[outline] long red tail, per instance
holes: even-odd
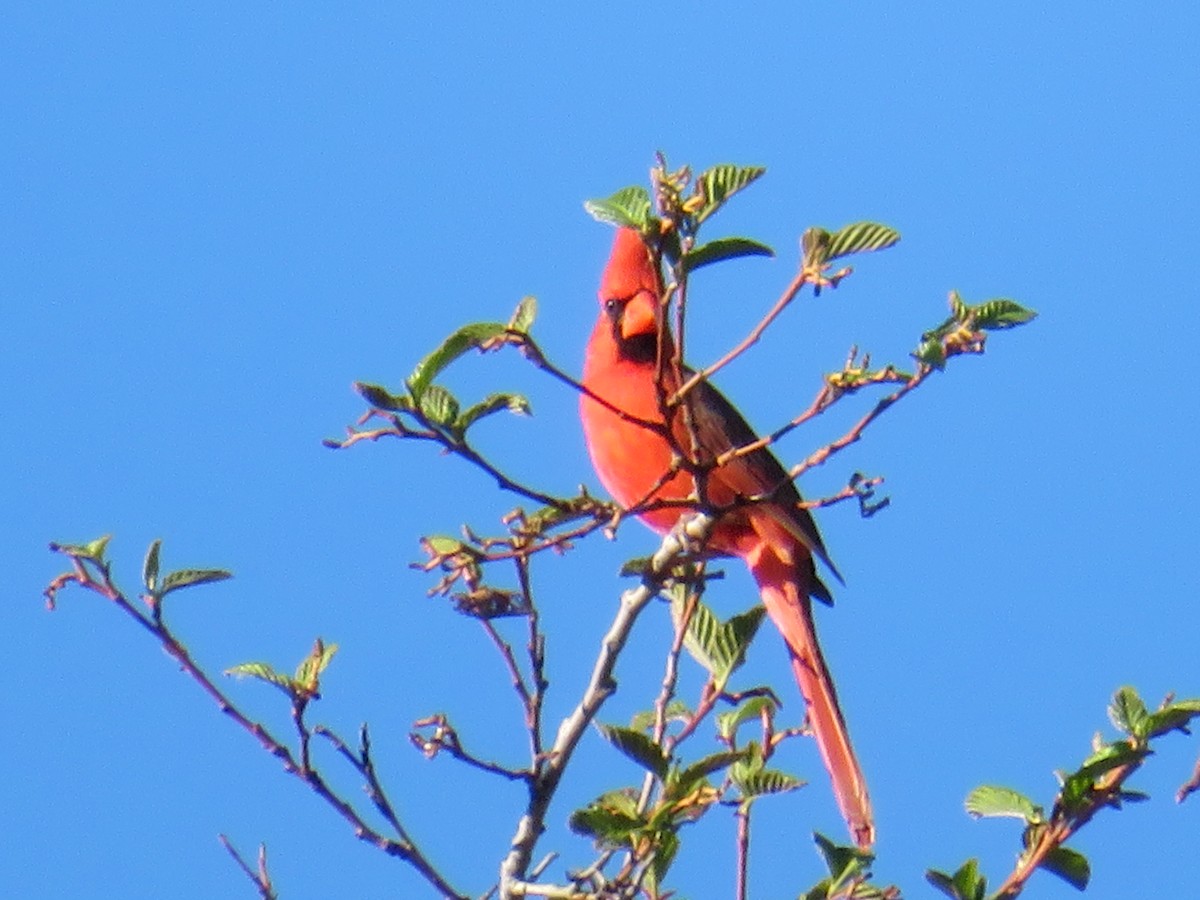
[[[845,721],[840,709],[833,682],[818,643],[803,571],[783,560],[769,547],[748,562],[759,587],[765,608],[789,647],[793,671],[807,707],[808,722],[830,777],[838,806],[857,845],[864,849],[873,846],[875,836],[872,811],[865,778],[852,746]]]

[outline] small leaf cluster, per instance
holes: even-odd
[[[222,569],[189,569],[173,571],[160,578],[160,565],[161,539],[156,539],[150,545],[144,559],[143,568],[143,583],[146,590],[145,601],[154,609],[159,609],[165,597],[174,591],[193,586],[221,581],[232,578],[232,573]]]
[[[801,900],[897,900],[901,895],[896,887],[880,887],[869,883],[874,855],[857,847],[838,845],[819,833],[814,833],[814,839],[830,874],[811,889],[801,895]]]
[[[983,352],[988,331],[1006,330],[1036,319],[1037,313],[1009,299],[995,298],[976,305],[967,305],[956,291],[950,291],[949,298],[951,315],[935,328],[924,333],[917,349],[912,355],[920,362],[936,369],[943,368],[948,358],[958,354]]]
[[[670,172],[661,154],[658,165],[650,172],[655,194],[653,202],[648,190],[641,186],[625,187],[607,198],[588,200],[583,206],[597,220],[620,227],[634,228],[642,233],[673,262],[678,262],[685,274],[724,260],[748,256],[775,256],[772,248],[758,241],[743,237],[721,238],[696,246],[694,238],[700,226],[718,211],[733,197],[765,174],[765,167],[722,164],[704,170],[693,178],[690,166]]]
[[[434,380],[453,362],[472,350],[484,352],[512,343],[520,344],[529,331],[536,313],[536,299],[528,296],[521,300],[508,323],[492,322],[475,322],[459,328],[419,362],[405,382],[405,391],[396,394],[381,385],[358,382],[354,387],[373,409],[410,416],[421,425],[435,430],[452,444],[461,443],[470,427],[482,419],[504,410],[518,414],[530,414],[530,404],[523,395],[510,392],[496,392],[465,408],[451,391]]]
[[[249,662],[236,665],[225,670],[225,675],[253,678],[275,686],[286,694],[296,706],[302,706],[311,700],[320,699],[320,680],[338,649],[336,644],[327,645],[318,637],[310,652],[296,667],[294,675],[289,676],[274,669],[268,662]]]
[[[733,806],[744,814],[758,797],[792,791],[804,785],[797,777],[765,766],[780,736],[773,734],[773,718],[779,704],[768,688],[755,688],[736,695],[725,693],[731,676],[740,668],[765,614],[760,605],[722,621],[700,598],[699,591],[709,576],[693,564],[665,589],[681,645],[708,675],[699,703],[694,710],[677,697],[664,704],[661,713],[649,711],[635,715],[630,726],[607,724],[598,726],[600,733],[613,747],[648,773],[653,790],[624,787],[607,792],[569,818],[572,829],[607,849],[625,849],[629,854],[641,884],[655,897],[680,847],[679,830],[719,805]],[[718,739],[726,748],[686,764],[678,758],[677,748],[713,710],[718,700],[734,704],[733,709],[714,716]],[[740,745],[736,735],[741,725],[762,723],[763,737]]]
[[[966,797],[965,808],[972,817],[1011,817],[1023,822],[1022,849],[1016,872],[1020,885],[1036,868],[1051,872],[1081,891],[1088,885],[1091,875],[1090,860],[1076,849],[1065,846],[1065,842],[1103,808],[1120,809],[1125,803],[1145,801],[1148,795],[1125,787],[1125,783],[1151,753],[1150,741],[1176,730],[1186,732],[1191,720],[1200,714],[1200,699],[1174,701],[1169,698],[1152,713],[1134,689],[1126,685],[1115,692],[1107,712],[1112,723],[1124,736],[1106,742],[1098,733],[1093,739],[1092,752],[1073,773],[1057,773],[1061,786],[1049,814],[1027,796],[1008,787],[993,785],[978,786]],[[988,884],[973,858],[951,875],[934,869],[926,873],[929,882],[954,900],[984,900]],[[994,897],[1013,896],[1012,877]]]

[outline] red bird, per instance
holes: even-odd
[[[719,516],[706,548],[710,554],[742,558],[758,584],[766,611],[788,645],[793,670],[808,709],[808,722],[833,783],[835,798],[857,844],[865,849],[874,843],[873,817],[864,777],[852,747],[831,677],[819,647],[812,614],[812,596],[828,602],[829,592],[816,576],[813,558],[820,558],[835,573],[817,528],[785,469],[769,451],[762,449],[733,459],[709,472],[705,488],[710,507],[727,510]],[[586,350],[583,383],[590,392],[638,420],[665,425],[662,399],[680,387],[680,374],[670,364],[673,347],[670,331],[658,321],[663,285],[660,271],[637,230],[619,229],[599,289],[601,311]],[[623,417],[585,393],[581,397],[581,418],[591,459],[601,482],[618,502],[628,507],[650,499],[684,500],[696,494],[694,478],[682,470],[655,489],[672,464],[672,447],[663,434]],[[728,400],[704,380],[686,394],[687,417],[677,405],[670,416],[675,444],[687,453],[695,445],[693,459],[700,464],[755,440],[755,433]],[[675,525],[683,511],[679,506],[646,511],[639,517],[656,532],[665,533]],[[770,500],[737,506],[738,500],[769,495]]]

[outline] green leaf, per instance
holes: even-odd
[[[408,411],[413,408],[412,403],[408,397],[394,395],[382,386],[363,382],[355,382],[353,387],[372,408],[395,412]]]
[[[801,237],[802,262],[805,267],[819,267],[828,261],[831,236],[829,232],[822,228],[813,226],[805,230]]]
[[[953,874],[953,884],[958,896],[964,900],[983,900],[986,890],[986,879],[979,871],[978,859],[971,858]]]
[[[433,424],[446,428],[451,428],[456,425],[460,407],[458,401],[450,391],[438,384],[429,384],[423,391],[420,397],[420,410],[423,416]]]
[[[606,199],[585,201],[584,209],[596,220],[622,227],[632,227],[644,232],[650,220],[651,201],[648,193],[644,187],[634,185],[621,189]]]
[[[666,777],[668,769],[668,762],[661,747],[641,731],[621,726],[597,723],[597,727],[603,737],[630,759],[662,779]]]
[[[275,670],[269,664],[261,662],[253,662],[236,665],[225,670],[226,676],[241,677],[248,677],[263,681],[278,687],[290,696],[294,695],[295,686],[291,678]]]
[[[156,539],[150,545],[144,560],[143,569],[143,583],[147,590],[152,593],[156,590],[160,568],[160,554],[162,539]]]
[[[1185,730],[1192,719],[1200,714],[1200,698],[1174,702],[1157,711],[1150,714],[1146,724],[1146,738],[1154,738],[1175,730]]]
[[[1014,327],[1028,322],[1037,317],[1037,313],[1009,299],[999,298],[990,300],[969,309],[974,316],[976,327],[986,330],[1001,330]]]
[[[569,826],[574,832],[594,839],[607,846],[620,846],[626,843],[635,830],[644,826],[645,822],[637,811],[637,798],[630,789],[622,789],[606,793],[584,808],[573,812],[568,821]]]
[[[658,896],[661,883],[674,859],[679,848],[679,838],[673,830],[664,830],[657,833],[655,837],[652,862],[647,872],[648,887],[651,891],[651,896]]]
[[[1149,752],[1143,747],[1135,747],[1130,741],[1120,740],[1101,747],[1086,759],[1076,774],[1093,780],[1116,768],[1141,761]]]
[[[232,573],[226,570],[216,569],[189,569],[172,572],[163,577],[158,593],[160,597],[164,597],[173,591],[197,585],[219,582],[233,577]]]
[[[953,878],[948,874],[938,870],[929,869],[925,873],[925,877],[927,882],[947,896],[956,900],[961,900],[960,896],[954,884]]]
[[[714,240],[695,248],[683,258],[684,271],[690,273],[709,265],[729,259],[750,256],[762,256],[773,257],[775,254],[772,248],[762,243],[746,238],[735,237]]]
[[[835,882],[843,879],[846,875],[865,873],[865,866],[873,858],[871,854],[853,847],[838,845],[820,833],[814,832],[813,837],[829,871]]]
[[[490,322],[480,322],[466,325],[452,334],[435,350],[419,362],[406,382],[413,400],[419,403],[423,394],[434,378],[444,370],[447,366],[470,350],[474,349],[504,333],[506,326],[500,323]]]
[[[1045,820],[1043,811],[1024,795],[1007,787],[992,785],[983,785],[970,792],[965,801],[965,807],[968,814],[975,818],[986,817],[1012,817],[1020,819],[1029,824],[1037,824]]]
[[[933,869],[927,870],[925,874],[926,880],[934,887],[947,896],[959,900],[983,900],[986,892],[986,879],[978,872],[978,860],[973,858],[969,860],[952,875]]]
[[[1072,849],[1063,846],[1059,846],[1050,852],[1041,864],[1041,868],[1056,875],[1081,892],[1085,890],[1090,880],[1090,865],[1088,859],[1082,854]]]
[[[1149,724],[1149,716],[1146,706],[1135,690],[1129,686],[1123,686],[1115,692],[1108,709],[1109,719],[1117,729],[1135,738],[1144,738]]]
[[[755,635],[765,613],[763,606],[757,606],[722,623],[708,606],[698,601],[689,623],[684,643],[689,652],[711,675],[718,690],[722,689],[729,677],[742,663],[749,645]],[[678,622],[685,608],[683,600],[673,598],[671,609],[673,618]]]
[[[838,258],[856,253],[874,251],[888,248],[895,245],[900,239],[900,234],[895,230],[879,223],[863,221],[847,225],[830,235],[826,261],[831,261]]]
[[[531,410],[528,400],[523,395],[512,393],[494,393],[465,410],[457,419],[456,426],[462,434],[478,420],[506,409],[514,414],[529,415]]]
[[[746,757],[746,750],[724,751],[712,754],[672,774],[670,781],[674,789],[668,793],[677,797],[691,792],[701,780],[706,778],[710,775],[724,769]]]
[[[790,792],[803,787],[807,782],[793,775],[774,769],[760,768],[754,771],[739,773],[736,764],[731,773],[731,778],[744,798],[751,799],[763,796]]]
[[[669,702],[665,711],[665,718],[667,722],[676,721],[685,721],[691,718],[693,713],[686,703],[678,699],[674,699]],[[654,725],[657,715],[655,710],[644,710],[636,714],[631,718],[630,727],[640,731],[647,731]]]
[[[952,289],[949,293],[949,303],[951,311],[951,320],[947,320],[939,330],[947,328],[951,325],[951,321],[960,325],[968,321],[972,312],[971,308],[966,305],[958,291]]]
[[[940,339],[932,336],[922,341],[913,355],[918,361],[938,370],[944,369],[946,359],[945,349]]]
[[[535,318],[537,310],[537,302],[535,297],[528,295],[520,300],[507,326],[508,330],[527,334]]]
[[[62,553],[73,558],[89,560],[102,565],[104,561],[104,556],[108,544],[112,537],[110,533],[99,538],[84,544],[68,544],[50,543],[50,549],[54,552]]]
[[[717,715],[716,721],[717,729],[720,738],[724,740],[732,739],[740,725],[752,720],[757,721],[765,710],[773,714],[778,707],[778,703],[773,696],[754,696],[740,705],[735,710]]]
[[[338,644],[325,645],[319,637],[315,642],[312,651],[298,666],[294,678],[294,683],[300,686],[308,693],[314,696],[318,696],[320,677],[328,666],[338,649]]]
[[[703,203],[695,218],[697,225],[711,216],[735,194],[751,184],[765,173],[765,167],[755,166],[740,166],[729,164],[722,164],[702,172],[696,179],[696,193],[703,198]]]

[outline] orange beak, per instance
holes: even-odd
[[[621,333],[626,340],[641,335],[657,333],[658,323],[658,299],[654,294],[644,289],[638,291],[627,303],[623,312],[621,320]]]

